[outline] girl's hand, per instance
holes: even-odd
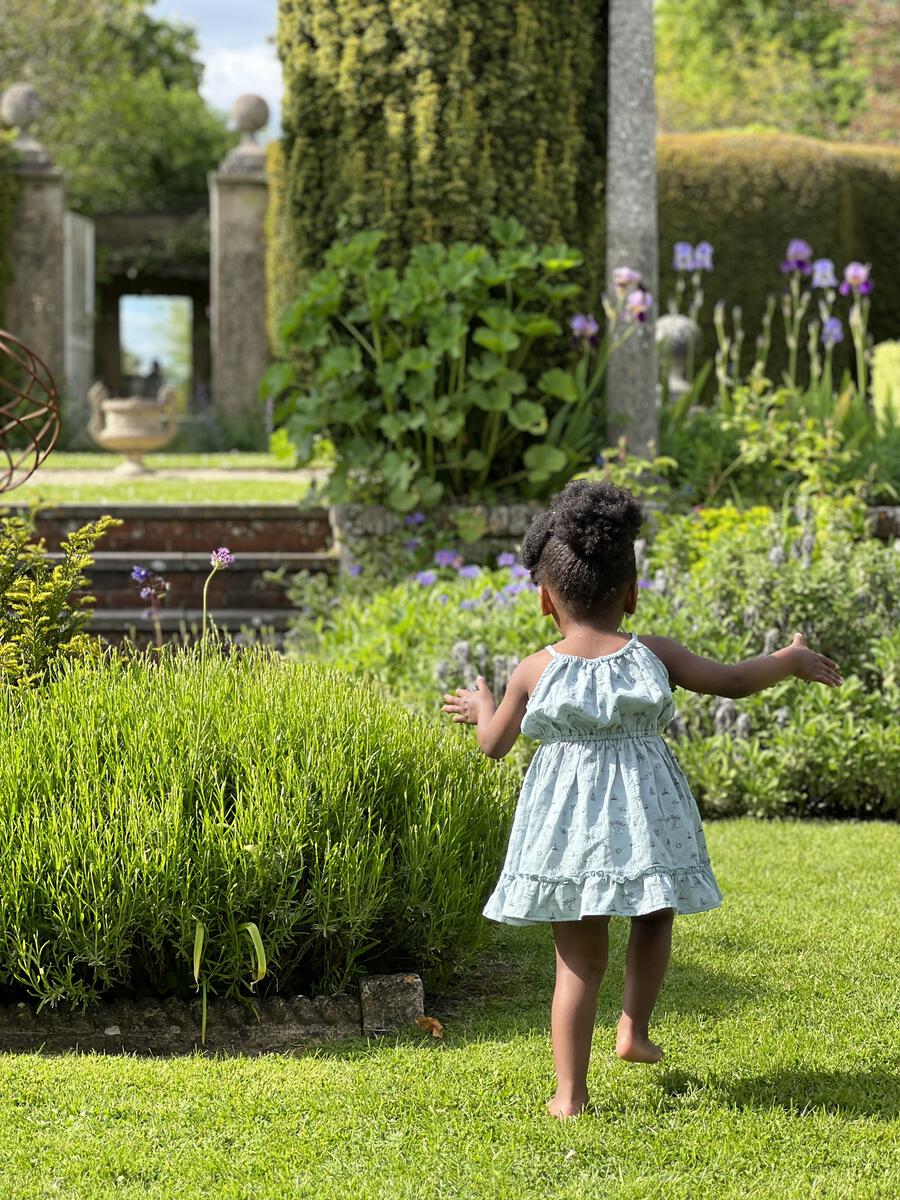
[[[837,666],[833,661],[813,651],[808,647],[802,634],[797,633],[788,647],[776,652],[776,656],[787,658],[790,662],[792,674],[797,678],[831,687],[840,686],[843,682]]]
[[[455,694],[449,693],[444,695],[445,703],[442,708],[443,712],[451,714],[454,722],[477,725],[481,711],[487,706],[490,713],[493,713],[495,706],[494,698],[483,677],[478,676],[475,691],[462,688],[457,689]]]

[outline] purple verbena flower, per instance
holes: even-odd
[[[574,337],[584,343],[593,343],[599,331],[599,325],[593,314],[577,313],[570,320],[570,328]]]
[[[517,564],[511,568],[511,576],[515,579],[524,579],[530,577],[530,570],[521,564]]]
[[[614,269],[612,273],[612,278],[615,288],[621,292],[625,292],[628,288],[632,288],[640,285],[641,277],[639,272],[627,266],[622,266]]]
[[[524,591],[526,587],[525,582],[517,581],[504,586],[502,590],[505,595],[512,597],[517,595]]]
[[[347,569],[348,574],[353,577],[359,577],[363,569],[360,563],[354,561],[348,564]]]
[[[148,600],[150,599],[156,594],[151,586],[143,586],[139,593],[141,599]]]
[[[449,601],[449,597],[447,593],[443,593],[437,597],[439,603],[443,606]]]
[[[653,302],[652,294],[644,288],[637,288],[628,295],[625,302],[626,310],[631,320],[643,323],[647,320],[647,316]]]
[[[782,272],[786,274],[797,271],[807,275],[811,274],[813,253],[811,246],[804,239],[795,238],[790,241],[787,250],[785,259],[781,265]]]
[[[440,567],[449,567],[458,564],[461,560],[457,551],[450,549],[441,549],[435,552],[434,559],[435,564]]]
[[[826,320],[822,328],[821,339],[826,348],[830,349],[843,340],[844,336],[843,327],[839,318],[832,316]]]
[[[214,570],[229,567],[234,563],[235,557],[227,547],[220,547],[212,552],[210,562]]]
[[[684,241],[679,241],[674,244],[673,253],[673,269],[677,271],[692,271],[694,268],[694,252],[691,243]]]
[[[419,511],[415,511],[406,515],[404,519],[404,524],[408,527],[416,526],[424,524],[426,518],[423,512]]]
[[[414,537],[407,539],[404,543],[404,548],[409,552],[413,552],[418,549],[419,549],[422,543],[421,539]]]
[[[862,295],[870,294],[874,286],[870,278],[871,264],[863,264],[853,260],[844,268],[844,279],[839,288],[842,295],[848,295],[851,290]]]
[[[476,579],[480,573],[481,568],[479,566],[470,564],[458,567],[457,572],[460,577],[466,579]]]
[[[704,270],[710,272],[713,270],[713,245],[707,241],[702,241],[694,247],[693,258],[693,270]]]
[[[510,552],[502,552],[497,557],[496,563],[499,568],[509,568],[515,566],[517,560],[515,554]]]
[[[832,288],[837,286],[838,282],[835,275],[834,264],[830,258],[821,258],[814,261],[812,265],[812,274],[811,287],[816,288]]]
[[[131,571],[131,579],[136,582],[142,584],[147,583],[153,572],[136,564]]]
[[[437,573],[432,570],[427,570],[416,573],[415,582],[422,586],[432,586],[437,580]]]
[[[641,589],[654,590],[654,585],[652,581],[647,579],[638,579],[639,588]]]
[[[473,611],[477,606],[477,601],[472,599],[463,599],[460,603],[460,608],[465,611]]]

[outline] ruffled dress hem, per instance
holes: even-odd
[[[558,921],[578,920],[586,916],[642,916],[663,909],[670,908],[683,915],[711,910],[721,906],[723,898],[709,863],[685,868],[652,867],[632,877],[597,871],[586,872],[575,878],[555,878],[524,874],[503,874],[483,910],[484,917],[499,923],[514,925],[526,925]]]

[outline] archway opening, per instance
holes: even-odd
[[[123,294],[119,300],[119,322],[120,370],[126,395],[156,397],[161,386],[169,386],[175,390],[180,411],[184,414],[192,400],[193,358],[193,301],[190,296],[155,294]]]

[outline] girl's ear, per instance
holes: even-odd
[[[639,590],[638,582],[636,580],[629,584],[624,597],[624,608],[625,612],[628,616],[632,616],[636,610],[638,602]]]
[[[556,610],[549,592],[542,583],[539,587],[539,599],[542,615],[547,616],[552,616],[556,621],[557,617]]]

